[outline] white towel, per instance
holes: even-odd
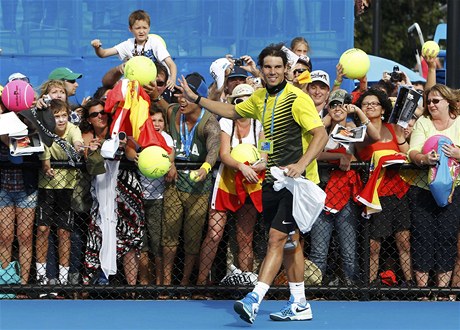
[[[293,216],[301,232],[305,233],[309,232],[324,207],[326,197],[326,193],[317,185],[311,181],[303,177],[293,178],[285,176],[285,172],[278,167],[271,167],[270,169],[271,173],[276,180],[274,183],[274,190],[278,191],[286,187],[293,195],[293,203],[292,210]]]
[[[117,240],[116,231],[117,221],[116,188],[119,165],[119,161],[105,160],[106,173],[95,176],[95,191],[97,200],[99,204],[99,209],[100,217],[96,223],[102,231],[102,243],[99,255],[101,268],[107,279],[109,275],[113,275],[117,273]]]

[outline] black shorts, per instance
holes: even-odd
[[[377,240],[378,239],[384,239],[390,236],[394,233],[410,229],[411,222],[409,206],[407,194],[400,199],[396,196],[388,196],[380,197],[380,202],[382,207],[382,211],[371,216],[370,223],[370,238]]]
[[[73,191],[72,189],[39,189],[38,192],[37,221],[37,226],[47,226],[49,227],[54,225],[58,228],[72,231],[74,223],[74,213],[71,208],[71,199]]]
[[[263,216],[264,220],[269,226],[282,232],[288,234],[296,229],[297,226],[292,214],[293,195],[289,190],[285,188],[279,191],[274,191],[272,184],[267,186],[264,186],[262,194],[263,204]]]

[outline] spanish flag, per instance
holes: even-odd
[[[118,134],[118,132],[125,132],[128,136],[132,136],[137,143],[143,148],[153,145],[163,147],[169,154],[172,150],[167,144],[163,136],[153,128],[154,126],[149,114],[150,98],[138,81],[131,81],[124,79],[117,83],[113,89],[108,93],[105,108],[105,112],[112,113],[113,120],[110,128],[112,134]]]
[[[402,163],[406,161],[406,156],[395,152],[395,150],[380,150],[374,152],[371,161],[370,171],[371,173],[369,179],[364,188],[357,197],[357,200],[366,206],[366,210],[363,215],[367,217],[374,213],[382,212],[382,209],[379,196],[388,196],[392,194],[396,195],[397,197],[402,198],[410,187],[400,178],[399,173],[386,176],[386,166],[390,163]],[[393,193],[389,189],[390,186],[396,188]],[[386,182],[391,183],[396,183],[397,180],[398,185],[386,184]]]
[[[262,183],[265,178],[265,171],[259,172],[258,177],[259,179],[257,183],[249,183],[244,177],[241,171],[236,171],[221,164],[215,182],[211,204],[212,208],[218,211],[228,211],[235,212],[243,206],[248,195],[249,196],[258,212],[262,212]]]

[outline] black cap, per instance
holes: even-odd
[[[198,73],[197,72],[193,72],[186,76],[185,79],[187,83],[194,93],[198,94],[200,96],[205,97],[207,94],[207,87],[205,83],[205,79]]]
[[[241,66],[234,66],[232,71],[229,75],[228,78],[232,78],[237,77],[247,78],[248,76],[248,72],[240,67]]]

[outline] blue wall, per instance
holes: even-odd
[[[209,74],[209,66],[212,61],[231,53],[236,57],[246,54],[256,58],[262,48],[271,43],[284,42],[288,44],[293,37],[303,36],[310,42],[312,50],[310,54],[314,69],[322,69],[328,72],[333,80],[335,76],[335,66],[342,52],[353,46],[353,0],[160,0],[122,0],[1,0],[0,5],[0,84],[4,84],[11,73],[20,72],[29,76],[34,87],[38,87],[55,67],[66,66],[85,75],[80,80],[75,102],[90,94],[100,85],[101,78],[108,69],[120,63],[117,56],[103,59],[96,57],[90,43],[91,39],[100,38],[105,48],[110,47],[132,36],[128,29],[128,14],[137,9],[145,9],[151,16],[151,32],[163,37],[180,73],[201,72],[209,84],[212,80]]]

